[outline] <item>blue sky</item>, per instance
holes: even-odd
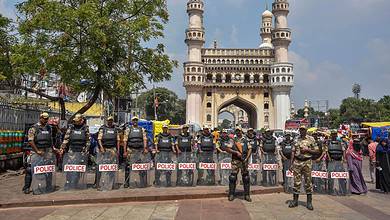
[[[305,98],[312,100],[329,100],[331,107],[338,106],[344,97],[352,96],[352,83],[358,83],[362,85],[362,97],[378,99],[384,95],[390,95],[390,12],[390,0],[290,0],[289,25],[293,32],[293,41],[290,47],[290,60],[295,66],[296,84],[292,92],[292,99],[298,107],[302,106]],[[213,40],[217,40],[219,47],[256,48],[260,43],[259,28],[261,20],[261,14],[265,8],[265,0],[205,0],[205,13],[204,17],[206,32],[206,47],[211,47]],[[185,62],[187,51],[184,41],[184,32],[188,23],[188,18],[186,12],[186,0],[167,0],[170,14],[170,20],[166,27],[166,38],[160,40],[166,45],[167,53],[181,63]],[[180,97],[185,98],[185,90],[182,86],[182,65],[174,71],[172,81],[159,84],[176,92]],[[21,0],[0,0],[0,12],[7,16],[15,16],[14,3]],[[267,1],[272,4],[272,0]]]

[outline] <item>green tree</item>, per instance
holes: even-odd
[[[378,102],[377,111],[381,122],[382,121],[390,121],[390,96],[385,96],[379,100]]]
[[[88,103],[76,113],[84,113],[95,103],[102,90],[109,97],[125,95],[135,87],[144,87],[144,80],[157,82],[170,79],[173,67],[177,66],[177,62],[169,59],[164,50],[164,45],[158,44],[154,47],[148,47],[146,43],[151,40],[163,37],[164,24],[168,21],[167,5],[165,0],[137,0],[129,1],[107,0],[64,0],[60,1],[44,0],[28,0],[16,5],[19,15],[18,22],[19,42],[14,45],[11,57],[11,77],[6,78],[11,82],[26,75],[53,73],[60,75],[62,82],[71,88],[73,92],[89,92],[93,94]],[[81,81],[88,82],[81,85]],[[50,97],[54,100],[59,97]]]
[[[340,110],[338,109],[329,109],[328,111],[328,115],[326,119],[327,119],[328,127],[335,129],[337,129],[342,122],[343,122],[340,116]]]
[[[157,114],[158,120],[164,120],[168,119],[174,124],[185,124],[185,115],[186,107],[185,109],[186,104],[185,100],[180,100],[177,95],[173,92],[165,88],[154,88],[156,89],[149,90],[143,93],[138,97],[138,101],[139,105],[145,107],[146,119],[149,120],[154,120],[155,118],[154,110],[155,96],[158,101]]]
[[[14,35],[10,34],[15,30],[13,25],[12,24],[12,20],[5,17],[3,17],[0,13],[0,81],[5,79],[11,76],[12,71],[11,70],[11,66],[10,62],[11,52],[12,45],[14,44],[16,39]]]
[[[351,97],[350,97],[343,100],[341,105],[340,106],[340,112],[341,120],[347,122],[356,122],[358,123],[366,121],[375,121],[379,120],[379,118],[377,112],[377,104],[374,100],[368,99],[359,99]]]

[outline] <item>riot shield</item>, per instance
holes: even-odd
[[[231,154],[222,152],[224,153],[219,153],[218,158],[218,174],[219,179],[218,181],[219,185],[228,186],[229,184],[229,177],[231,173],[232,166],[231,165],[232,158]]]
[[[156,160],[155,173],[155,185],[158,187],[171,187],[176,185],[176,165],[177,165],[173,159],[174,159],[174,154],[171,152],[166,152],[160,151],[162,152],[157,153],[155,160]]]
[[[98,190],[107,191],[118,188],[118,159],[117,155],[116,150],[108,149],[103,153],[98,153],[97,158],[98,171],[100,172],[99,185]]]
[[[32,190],[34,195],[44,194],[52,192],[55,190],[55,170],[56,158],[55,153],[47,151],[43,156],[37,155],[39,154],[34,153],[31,158],[31,164],[33,176],[32,181]]]
[[[260,158],[258,152],[256,152],[251,155],[248,166],[248,170],[250,175],[250,184],[254,186],[257,185],[261,185],[261,173]]]
[[[199,159],[198,168],[198,174],[197,185],[204,186],[216,185],[215,184],[215,172],[217,168],[217,164],[214,162],[216,161],[214,153],[211,151],[207,152],[199,152],[198,155]]]
[[[139,150],[137,150],[133,149],[129,156],[129,160],[130,176],[129,174],[130,182],[130,187],[135,188],[144,188],[150,186],[151,186],[150,172],[151,166],[151,157],[149,153],[145,154],[144,155],[143,149]]]
[[[88,157],[86,153],[76,152],[69,152],[64,155],[63,162],[63,170],[65,177],[66,182],[65,180],[64,190],[69,190],[86,189],[87,187],[87,183],[86,172]]]
[[[194,178],[196,169],[196,160],[192,152],[183,152],[178,155],[177,160],[178,163],[177,168],[177,181],[176,185],[179,186],[195,186]]]
[[[350,194],[349,173],[345,171],[342,161],[337,161],[333,160],[328,163],[328,193],[328,194],[338,196],[345,196]]]
[[[276,155],[272,153],[268,153],[270,154],[264,154],[264,157],[262,167],[262,186],[268,187],[271,186],[275,186],[278,184],[277,173],[278,169],[278,165],[276,157]]]
[[[325,161],[322,160],[318,162],[314,161],[313,160],[312,169],[312,175],[313,191],[314,193],[325,194],[327,193],[328,178],[328,174],[326,171],[325,165]]]
[[[291,193],[293,192],[294,180],[293,172],[289,171],[290,165],[291,165],[291,161],[292,160],[288,159],[284,161],[283,162],[283,171],[282,169],[283,175],[283,183],[284,191],[287,193]]]

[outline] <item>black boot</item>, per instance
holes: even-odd
[[[293,208],[298,206],[298,202],[299,194],[294,193],[293,196],[293,201],[290,201],[289,206],[289,208]]]
[[[26,194],[29,194],[30,193],[30,189],[32,181],[32,173],[31,166],[29,166],[26,168],[26,172],[24,182],[23,192]]]
[[[130,185],[130,169],[129,165],[126,165],[125,170],[125,179],[124,188],[128,188]]]
[[[242,178],[243,178],[244,195],[244,199],[249,202],[252,202],[252,199],[250,197],[250,180],[249,173],[244,173]]]
[[[308,210],[313,210],[314,209],[312,203],[312,194],[307,194],[307,206],[306,206]]]
[[[93,186],[93,188],[95,188],[99,190],[100,190],[100,184],[101,172],[98,171],[98,168],[96,171],[95,178],[95,182]]]
[[[229,192],[228,199],[229,201],[233,201],[235,197],[234,198],[235,190],[236,186],[237,174],[231,174],[229,177]]]

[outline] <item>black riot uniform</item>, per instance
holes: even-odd
[[[330,159],[338,161],[341,161],[343,157],[343,148],[340,142],[336,140],[337,141],[330,141],[328,145],[328,153],[330,157]]]
[[[33,141],[38,149],[39,150],[45,152],[51,152],[52,147],[53,143],[52,127],[51,126],[47,124],[43,126],[39,123],[36,123],[29,129],[28,134],[28,140],[29,142]],[[26,162],[26,172],[24,181],[24,185],[23,190],[25,194],[29,193],[29,190],[31,186],[32,180],[32,179],[32,178],[31,155],[30,157],[26,157],[28,158]],[[48,175],[46,179],[46,186],[48,187],[47,191],[51,191],[53,190],[49,188],[52,186],[52,178],[51,173],[46,174]]]
[[[213,139],[214,139],[213,135],[210,133],[204,134],[206,133],[202,132],[198,139],[199,155],[199,162],[204,163],[215,163],[214,158],[215,144]],[[198,176],[197,185],[215,185],[215,170],[208,170],[207,169],[206,174],[204,169],[199,169],[198,172]]]
[[[273,134],[267,134],[263,137],[262,142],[262,150],[264,153],[264,159],[263,163],[266,164],[277,164],[276,153],[275,155],[276,149],[276,139],[271,135]],[[270,170],[264,171],[263,169],[262,176],[262,185],[265,186],[276,186],[277,184],[277,178],[276,171],[274,170]]]
[[[329,174],[327,175],[330,176],[332,172],[345,172],[345,170],[343,164],[343,157],[344,153],[343,146],[339,141],[335,140],[331,140],[328,144],[328,154],[330,159],[329,160],[327,170]],[[348,182],[348,179],[337,179],[329,178],[328,181],[328,193],[332,195],[336,195],[343,196],[347,195],[349,193],[348,190],[347,186]]]
[[[292,149],[294,145],[294,140],[290,138],[290,140],[284,139],[280,144],[281,147],[280,152],[282,155],[283,170],[282,168],[283,176],[283,184],[285,192],[289,192],[290,193],[292,192],[293,180],[289,181],[288,177],[286,177],[286,173],[289,169],[291,165],[291,159]]]
[[[180,153],[178,155],[178,163],[193,163],[194,161],[192,155],[192,149],[193,137],[187,132],[186,134],[184,133],[179,134],[176,140],[176,142],[178,149]],[[180,186],[193,186],[194,174],[193,170],[192,169],[186,170],[182,170],[178,169],[177,174],[177,185]]]
[[[215,144],[213,142],[213,136],[210,132],[208,135],[202,134],[200,136],[200,150],[203,152],[213,152],[215,149]]]
[[[182,133],[178,135],[177,140],[178,147],[181,152],[192,152],[192,143],[193,139],[191,135],[189,133],[186,135],[183,133]]]
[[[142,149],[144,148],[143,143],[143,132],[142,128],[138,127],[131,127],[130,130],[127,141],[127,147],[130,149]]]
[[[158,152],[156,160],[157,160],[157,163],[172,163],[171,152],[174,150],[172,149],[173,143],[173,138],[170,133],[160,133],[157,137],[157,142]],[[166,171],[158,170],[156,166],[155,175],[155,185],[158,186],[164,186],[168,187],[172,186],[172,171]],[[164,175],[166,181],[163,183],[160,178],[161,178],[161,175]]]
[[[127,137],[127,143],[126,143],[128,151],[131,155],[132,152],[141,151],[141,153],[144,149],[144,133],[143,128],[140,127],[130,126],[125,133],[125,138],[124,136],[125,142]],[[131,166],[130,155],[128,155],[127,158],[126,166],[125,171],[125,182],[124,187],[127,188],[130,186],[130,174]],[[139,171],[140,179],[141,183],[139,184],[142,186],[146,186],[147,184],[147,171]]]
[[[102,143],[102,147],[107,151],[112,151],[112,153],[117,154],[117,150],[119,129],[113,124],[112,126],[104,125],[99,129],[98,135],[98,139],[100,139]],[[98,188],[99,188],[99,184],[101,176],[101,172],[99,172],[99,169],[96,169],[95,183],[94,186]]]
[[[87,141],[89,141],[89,137],[87,137],[87,127],[83,125],[79,126],[72,125],[70,128],[69,141],[69,151],[72,152],[81,152],[86,150]]]
[[[229,177],[231,173],[231,169],[227,169],[226,167],[222,167],[222,164],[231,164],[232,159],[230,153],[227,152],[227,150],[233,143],[232,139],[228,136],[228,135],[225,130],[224,132],[219,138],[217,144],[217,154],[219,165],[218,170],[219,168],[219,179],[218,183],[221,185],[229,185]]]
[[[258,139],[255,134],[251,135],[247,134],[246,137],[247,140],[251,147],[252,151],[251,158],[252,160],[248,162],[255,164],[259,164],[260,162],[260,154],[259,156],[260,149],[259,151],[260,144]],[[259,175],[259,171],[255,170],[254,171],[250,171],[250,179],[251,185],[258,185],[258,179],[260,179],[258,175]]]
[[[64,143],[67,143],[69,159],[70,160],[76,164],[84,163],[86,159],[84,161],[80,161],[80,158],[76,159],[70,156],[73,153],[79,153],[86,152],[90,149],[86,146],[89,144],[89,136],[88,127],[85,125],[70,125],[66,135],[65,134]],[[81,187],[80,185],[79,187],[80,180],[82,176],[84,173],[67,172],[66,177],[65,190],[74,189]]]
[[[109,127],[107,126],[103,126],[102,129],[103,134],[102,139],[102,143],[104,148],[112,149],[117,147],[118,137],[117,139],[118,134],[118,130],[116,126]]]

